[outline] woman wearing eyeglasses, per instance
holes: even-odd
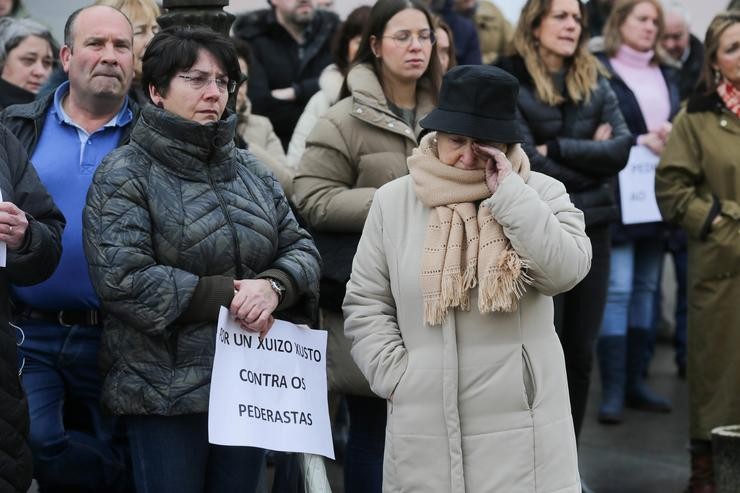
[[[430,14],[420,0],[380,0],[373,6],[355,59],[345,81],[342,98],[316,124],[306,141],[306,148],[294,179],[294,203],[313,229],[324,261],[321,293],[323,325],[329,330],[328,371],[330,389],[346,395],[350,419],[349,434],[345,459],[345,489],[355,492],[381,492],[381,486],[386,407],[385,400],[376,397],[350,357],[348,340],[344,337],[341,306],[355,251],[375,190],[387,182],[407,174],[406,158],[417,145],[418,123],[434,106],[441,77],[438,58],[434,52],[434,25]]]
[[[310,324],[316,315],[319,269],[318,254],[308,234],[299,227],[277,180],[251,153],[236,149],[233,143],[237,117],[225,107],[240,75],[236,51],[228,38],[204,28],[175,27],[156,34],[144,55],[142,80],[152,104],[145,107],[131,135],[131,142],[108,155],[96,172],[84,212],[85,246],[91,270],[91,278],[106,314],[101,356],[105,374],[103,400],[109,411],[126,417],[137,491],[192,493],[255,491],[264,453],[259,449],[208,444],[208,400],[219,306],[226,306],[246,330],[266,334],[275,317]]]

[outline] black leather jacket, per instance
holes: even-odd
[[[497,65],[519,78],[518,117],[525,140],[523,147],[531,161],[532,169],[553,177],[563,182],[574,204],[584,212],[586,226],[606,225],[619,218],[612,180],[625,165],[631,148],[632,138],[618,106],[616,97],[605,78],[600,76],[588,102],[575,103],[567,100],[558,106],[551,106],[541,101],[537,96],[533,80],[527,71],[523,59],[518,56],[500,58]],[[612,138],[604,141],[592,140],[598,125],[609,122],[612,128]],[[539,145],[547,145],[547,156],[542,156],[535,148]]]

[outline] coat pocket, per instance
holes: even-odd
[[[737,275],[740,270],[740,221],[722,215],[722,221],[718,224],[712,226],[712,230],[705,241],[699,244],[696,253],[695,265],[699,265],[697,272],[698,278],[703,280],[729,278]]]
[[[528,409],[533,409],[536,393],[536,383],[534,373],[529,354],[525,346],[522,344],[522,362],[523,384],[525,401]]]

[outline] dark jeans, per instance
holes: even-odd
[[[69,327],[33,320],[23,320],[18,323],[26,336],[19,350],[24,363],[22,378],[23,386],[28,398],[30,419],[30,442],[34,457],[34,474],[44,491],[70,490],[77,492],[120,492],[131,491],[131,476],[126,464],[128,453],[125,441],[120,433],[116,436],[114,419],[102,414],[99,405],[101,386],[98,363],[101,328],[76,325]],[[75,416],[75,420],[85,425],[85,431],[65,428],[65,399],[71,399],[80,410],[84,411],[85,417]]]
[[[126,416],[126,422],[130,440],[135,483],[137,493],[250,493],[256,491],[262,467],[265,450],[257,448],[213,445],[208,443],[208,414],[191,414],[172,416]]]
[[[606,301],[609,277],[611,240],[608,226],[599,226],[585,229],[591,241],[593,254],[591,268],[586,277],[571,290],[554,297],[555,326],[563,348],[567,374],[570,402],[576,437],[580,434],[586,408],[595,343],[602,321]]]
[[[383,462],[386,422],[386,400],[377,397],[345,396],[349,415],[349,429],[344,466],[344,485],[346,491],[356,493],[382,493]]]

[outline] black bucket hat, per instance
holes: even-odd
[[[500,68],[483,65],[462,65],[453,68],[443,76],[438,106],[419,122],[422,128],[445,133],[466,136],[477,140],[500,143],[521,143],[523,139],[516,117],[516,109],[519,84],[516,78]]]

